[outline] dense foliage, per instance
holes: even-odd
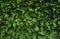
[[[60,2],[56,0],[16,0],[18,1],[14,0],[16,1],[12,0],[8,1],[9,0],[5,1],[7,0],[1,0],[0,3],[0,39],[60,39]]]

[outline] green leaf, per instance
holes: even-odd
[[[60,2],[60,0],[57,1]]]
[[[22,0],[17,0],[17,4],[18,3],[22,2]]]
[[[37,25],[35,28],[35,31],[39,31],[39,27]]]

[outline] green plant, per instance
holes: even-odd
[[[51,0],[53,1],[39,0],[16,0],[18,1],[14,0],[16,1],[12,0],[9,0],[9,2],[7,1],[3,1],[1,0],[0,3],[0,39],[59,39],[60,37],[60,4],[58,0],[58,2]]]

